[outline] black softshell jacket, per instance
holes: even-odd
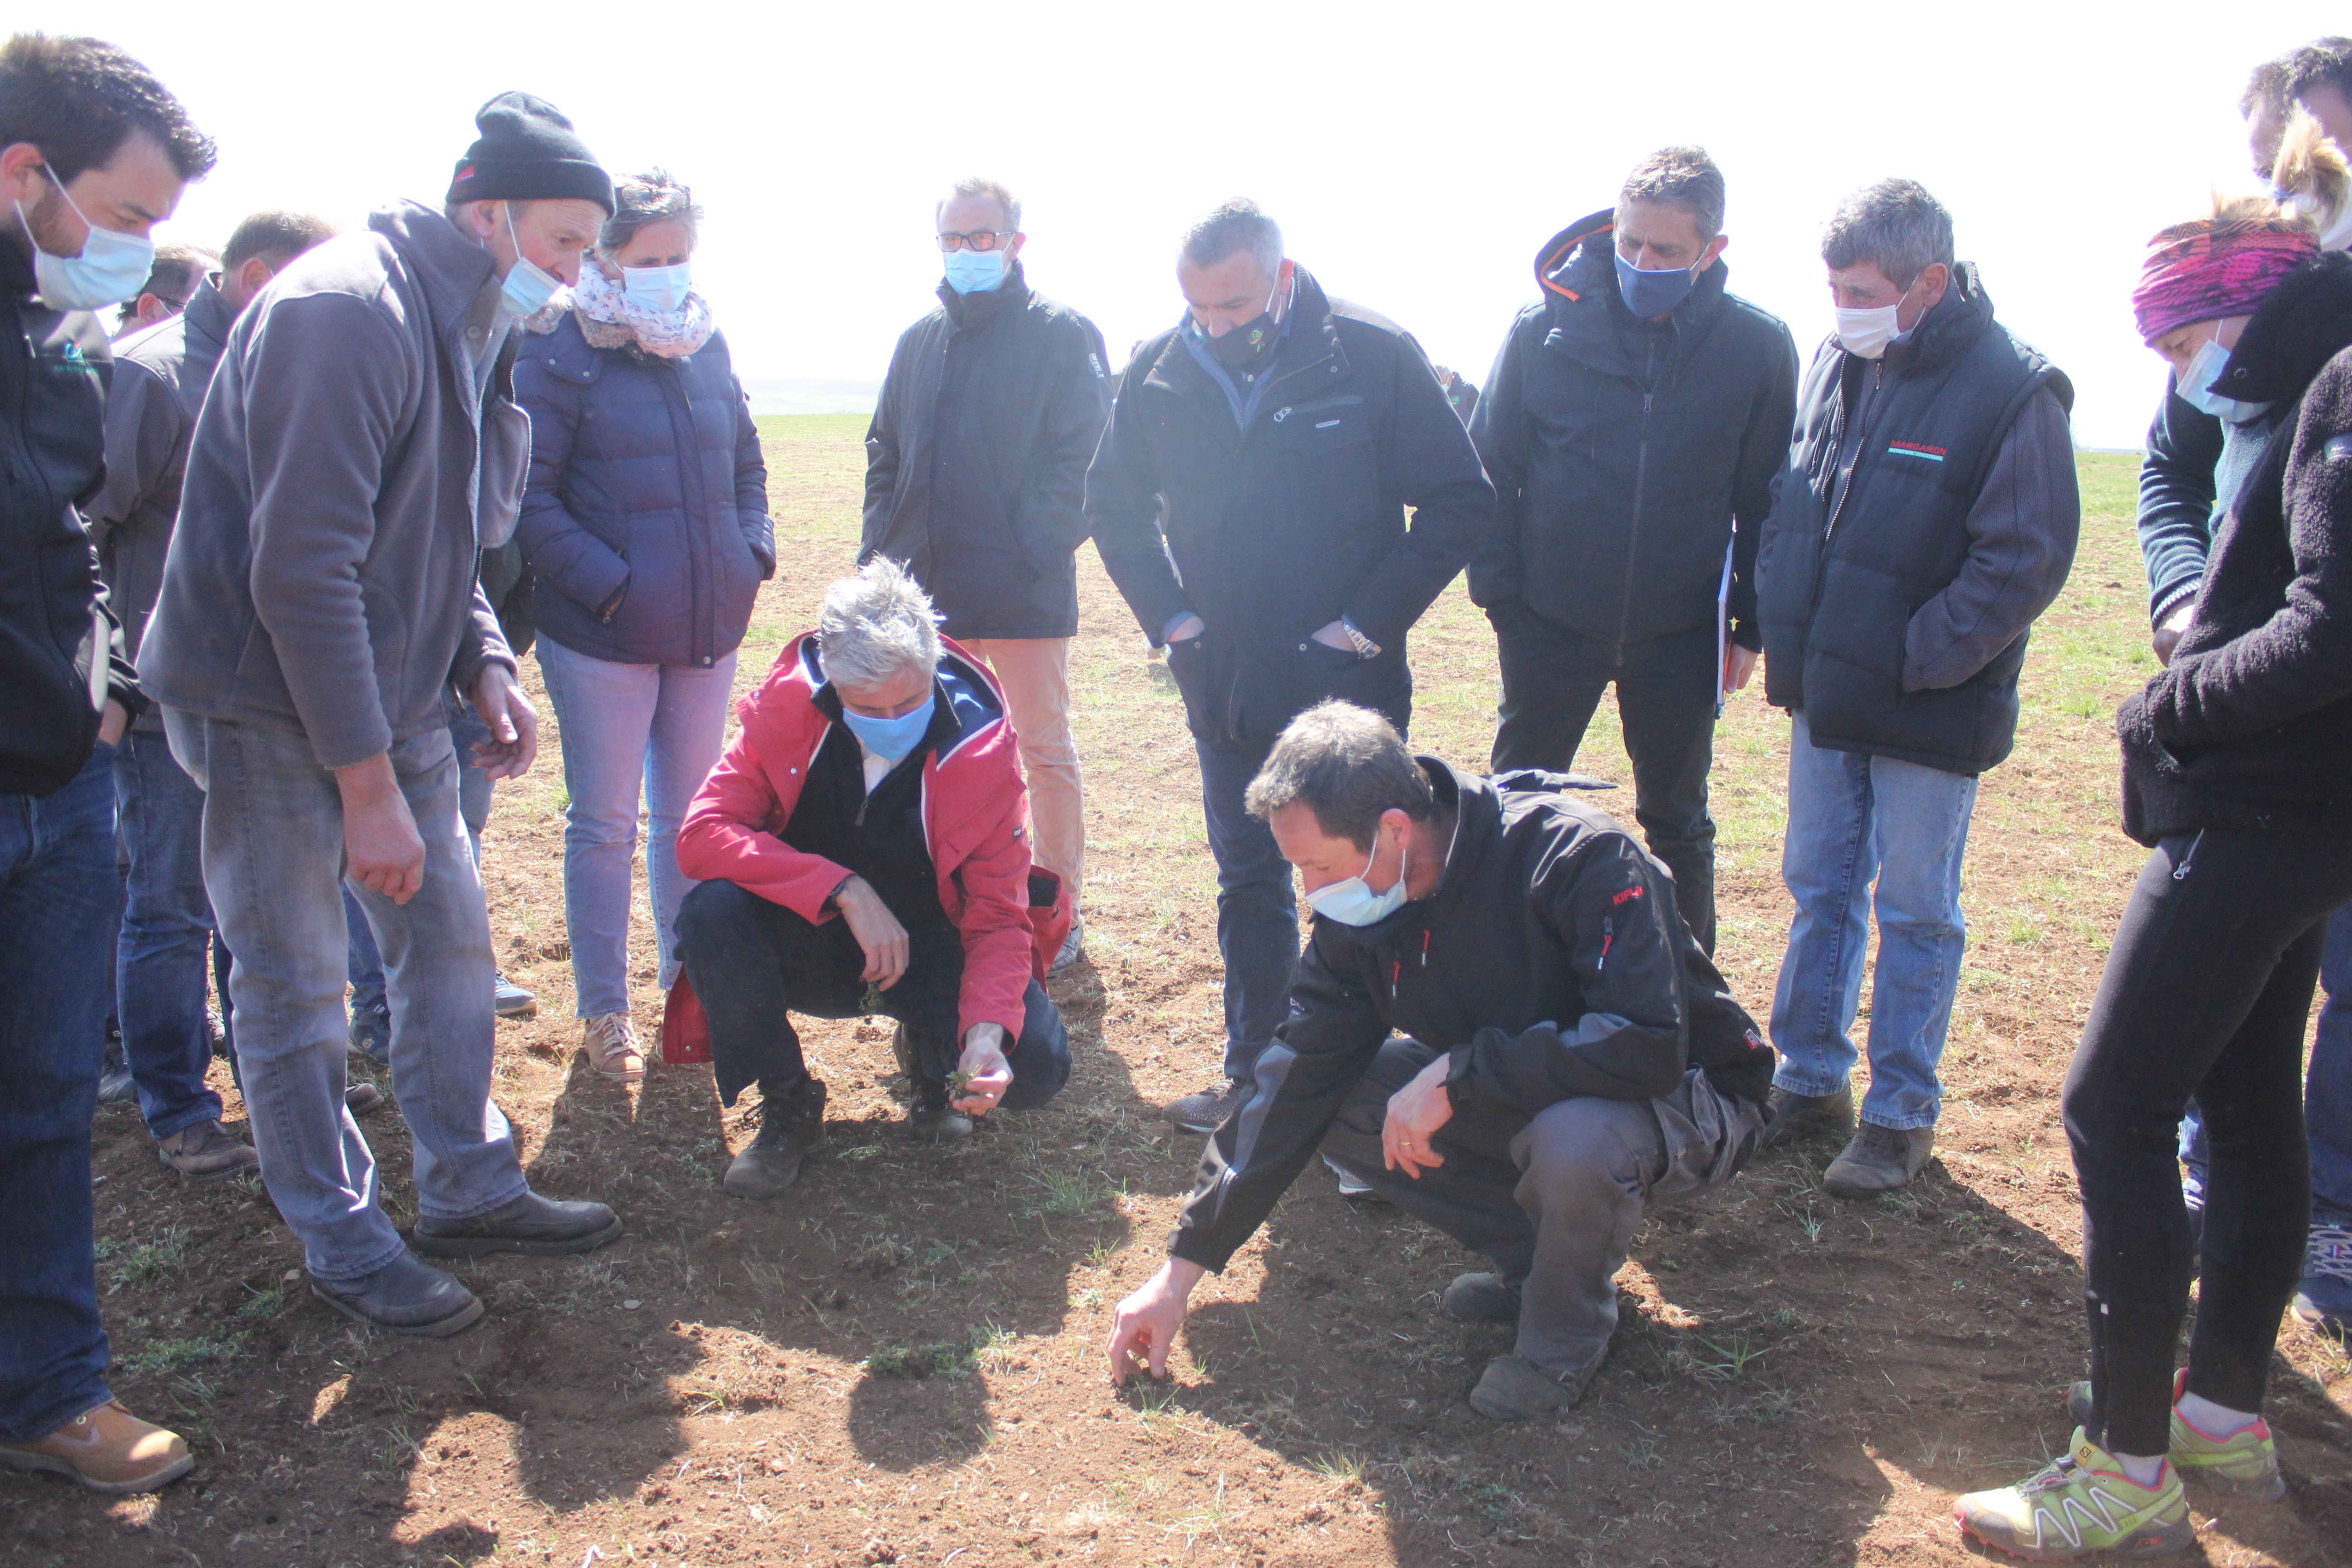
[[[1757,544],[1794,419],[1798,367],[1792,338],[1781,321],[1727,290],[1727,269],[1720,261],[1706,269],[1662,328],[1637,321],[1621,302],[1615,275],[1612,214],[1602,210],[1549,239],[1535,261],[1541,298],[1521,310],[1504,343],[1469,428],[1497,494],[1496,525],[1469,574],[1474,600],[1489,608],[1517,602],[1548,620],[1614,646],[1713,623],[1727,551],[1733,562],[1727,605],[1730,639],[1752,649],[1762,646],[1754,621],[1753,569]]]
[[[1103,563],[1154,644],[1179,616],[1198,613],[1207,631],[1171,650],[1170,663],[1196,738],[1226,752],[1265,748],[1296,713],[1329,696],[1381,710],[1403,729],[1411,709],[1406,634],[1475,552],[1492,520],[1493,494],[1471,442],[1417,343],[1397,325],[1328,297],[1300,268],[1286,331],[1248,426],[1239,426],[1228,397],[1171,330],[1145,342],[1122,374],[1109,422],[1087,476],[1087,510]],[[1382,649],[1370,659],[1313,641],[1312,632],[1343,615]]]
[[[104,474],[105,400],[111,364],[103,328],[93,314],[54,310],[37,299],[31,259],[15,237],[0,237],[0,794],[50,795],[74,779],[89,760],[100,727],[101,701],[110,694],[134,714],[144,707],[100,585],[97,552],[79,511],[99,491]]]
[[[1057,638],[1074,636],[1078,623],[1074,554],[1087,536],[1084,479],[1108,411],[1108,385],[1101,334],[1087,318],[1029,289],[1017,262],[998,290],[965,297],[940,284],[941,306],[909,327],[897,344],[869,431],[861,562],[880,553],[904,563],[931,595],[948,634],[958,638]]]
[[[1719,1090],[1760,1107],[1768,1095],[1775,1056],[1678,914],[1670,874],[1610,817],[1580,797],[1581,780],[1529,770],[1483,779],[1423,756],[1441,805],[1457,808],[1454,841],[1436,892],[1361,929],[1318,917],[1291,992],[1290,1014],[1260,1059],[1249,1098],[1213,1137],[1171,1244],[1171,1254],[1218,1270],[1259,1225],[1315,1152],[1343,1100],[1392,1031],[1450,1053],[1448,1089],[1456,1110],[1506,1137],[1544,1108],[1575,1095],[1642,1101],[1669,1093],[1695,1062]]]

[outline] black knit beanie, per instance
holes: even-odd
[[[476,118],[480,135],[457,166],[446,200],[452,203],[495,199],[581,199],[597,203],[609,216],[616,210],[612,181],[573,131],[572,121],[547,101],[523,92],[512,91],[496,96],[482,107]]]

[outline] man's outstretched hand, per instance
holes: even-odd
[[[957,1069],[964,1075],[957,1098],[950,1100],[951,1109],[971,1116],[983,1115],[999,1104],[1015,1077],[1004,1052],[1005,1029],[1000,1025],[982,1021],[967,1031]]]
[[[1131,1373],[1139,1370],[1155,1378],[1163,1376],[1172,1342],[1188,1311],[1189,1292],[1205,1271],[1201,1265],[1171,1257],[1144,1285],[1118,1304],[1108,1349],[1113,1383],[1123,1386]]]

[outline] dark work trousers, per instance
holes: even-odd
[[[1650,851],[1668,868],[1676,883],[1676,902],[1702,947],[1711,954],[1715,945],[1714,848],[1716,829],[1707,807],[1717,682],[1716,630],[1711,624],[1620,645],[1568,630],[1514,601],[1488,611],[1498,638],[1503,690],[1492,757],[1493,772],[1527,768],[1570,772],[1604,690],[1615,683],[1623,739],[1634,775],[1634,814]]]
[[[1751,1152],[1763,1123],[1761,1109],[1719,1093],[1696,1067],[1670,1094],[1649,1101],[1570,1097],[1529,1117],[1458,1110],[1432,1141],[1444,1163],[1414,1177],[1385,1168],[1381,1137],[1388,1100],[1440,1054],[1417,1040],[1395,1036],[1346,1097],[1321,1151],[1404,1211],[1486,1257],[1522,1294],[1516,1350],[1532,1363],[1558,1372],[1577,1371],[1603,1355],[1618,1318],[1615,1276],[1645,1212],[1697,1197],[1730,1180]]]
[[[864,952],[844,918],[814,925],[797,913],[724,879],[696,884],[681,902],[676,928],[686,971],[708,1016],[716,1078],[722,1101],[730,1107],[742,1089],[756,1080],[764,1095],[789,1092],[807,1076],[800,1043],[788,1011],[835,1019],[866,1013]],[[926,924],[908,929],[908,967],[896,984],[881,993],[880,1013],[908,1025],[926,1077],[943,1080],[960,1058],[959,1002],[965,959],[961,935],[951,925]],[[1005,1054],[1015,1077],[1000,1105],[1014,1111],[1044,1105],[1063,1089],[1072,1065],[1065,1026],[1054,1005],[1033,977],[1026,990],[1024,1028]]]
[[[1244,793],[1266,758],[1263,751],[1228,752],[1195,742],[1202,782],[1205,826],[1218,873],[1217,933],[1223,971],[1223,994],[1225,1027],[1223,1070],[1227,1079],[1246,1078],[1287,1012],[1287,996],[1298,957],[1299,941],[1292,868],[1282,856],[1265,823],[1246,812]]]
[[[2309,1176],[2301,1092],[2302,1044],[2330,912],[2352,893],[2352,842],[2211,830],[2163,840],[2145,865],[2123,915],[2064,1089],[2063,1113],[2083,1197],[2094,1406],[2090,1433],[2111,1451],[2150,1457],[2167,1452],[2175,1347],[2188,1302],[2192,1255],[2177,1155],[2179,1122],[2192,1094],[2202,1106],[2210,1147],[2198,1314],[2189,1354],[2188,1389],[2232,1410],[2260,1411],[2281,1315],[2300,1277],[2309,1212]]]

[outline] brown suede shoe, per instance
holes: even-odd
[[[0,1446],[0,1464],[20,1470],[50,1472],[68,1477],[93,1491],[117,1495],[155,1490],[189,1473],[194,1463],[184,1441],[174,1433],[136,1418],[117,1401],[109,1400],[32,1443]]]
[[[227,1133],[216,1119],[192,1124],[156,1142],[161,1162],[190,1179],[208,1182],[224,1180],[246,1174],[258,1166],[258,1154],[253,1147]]]

